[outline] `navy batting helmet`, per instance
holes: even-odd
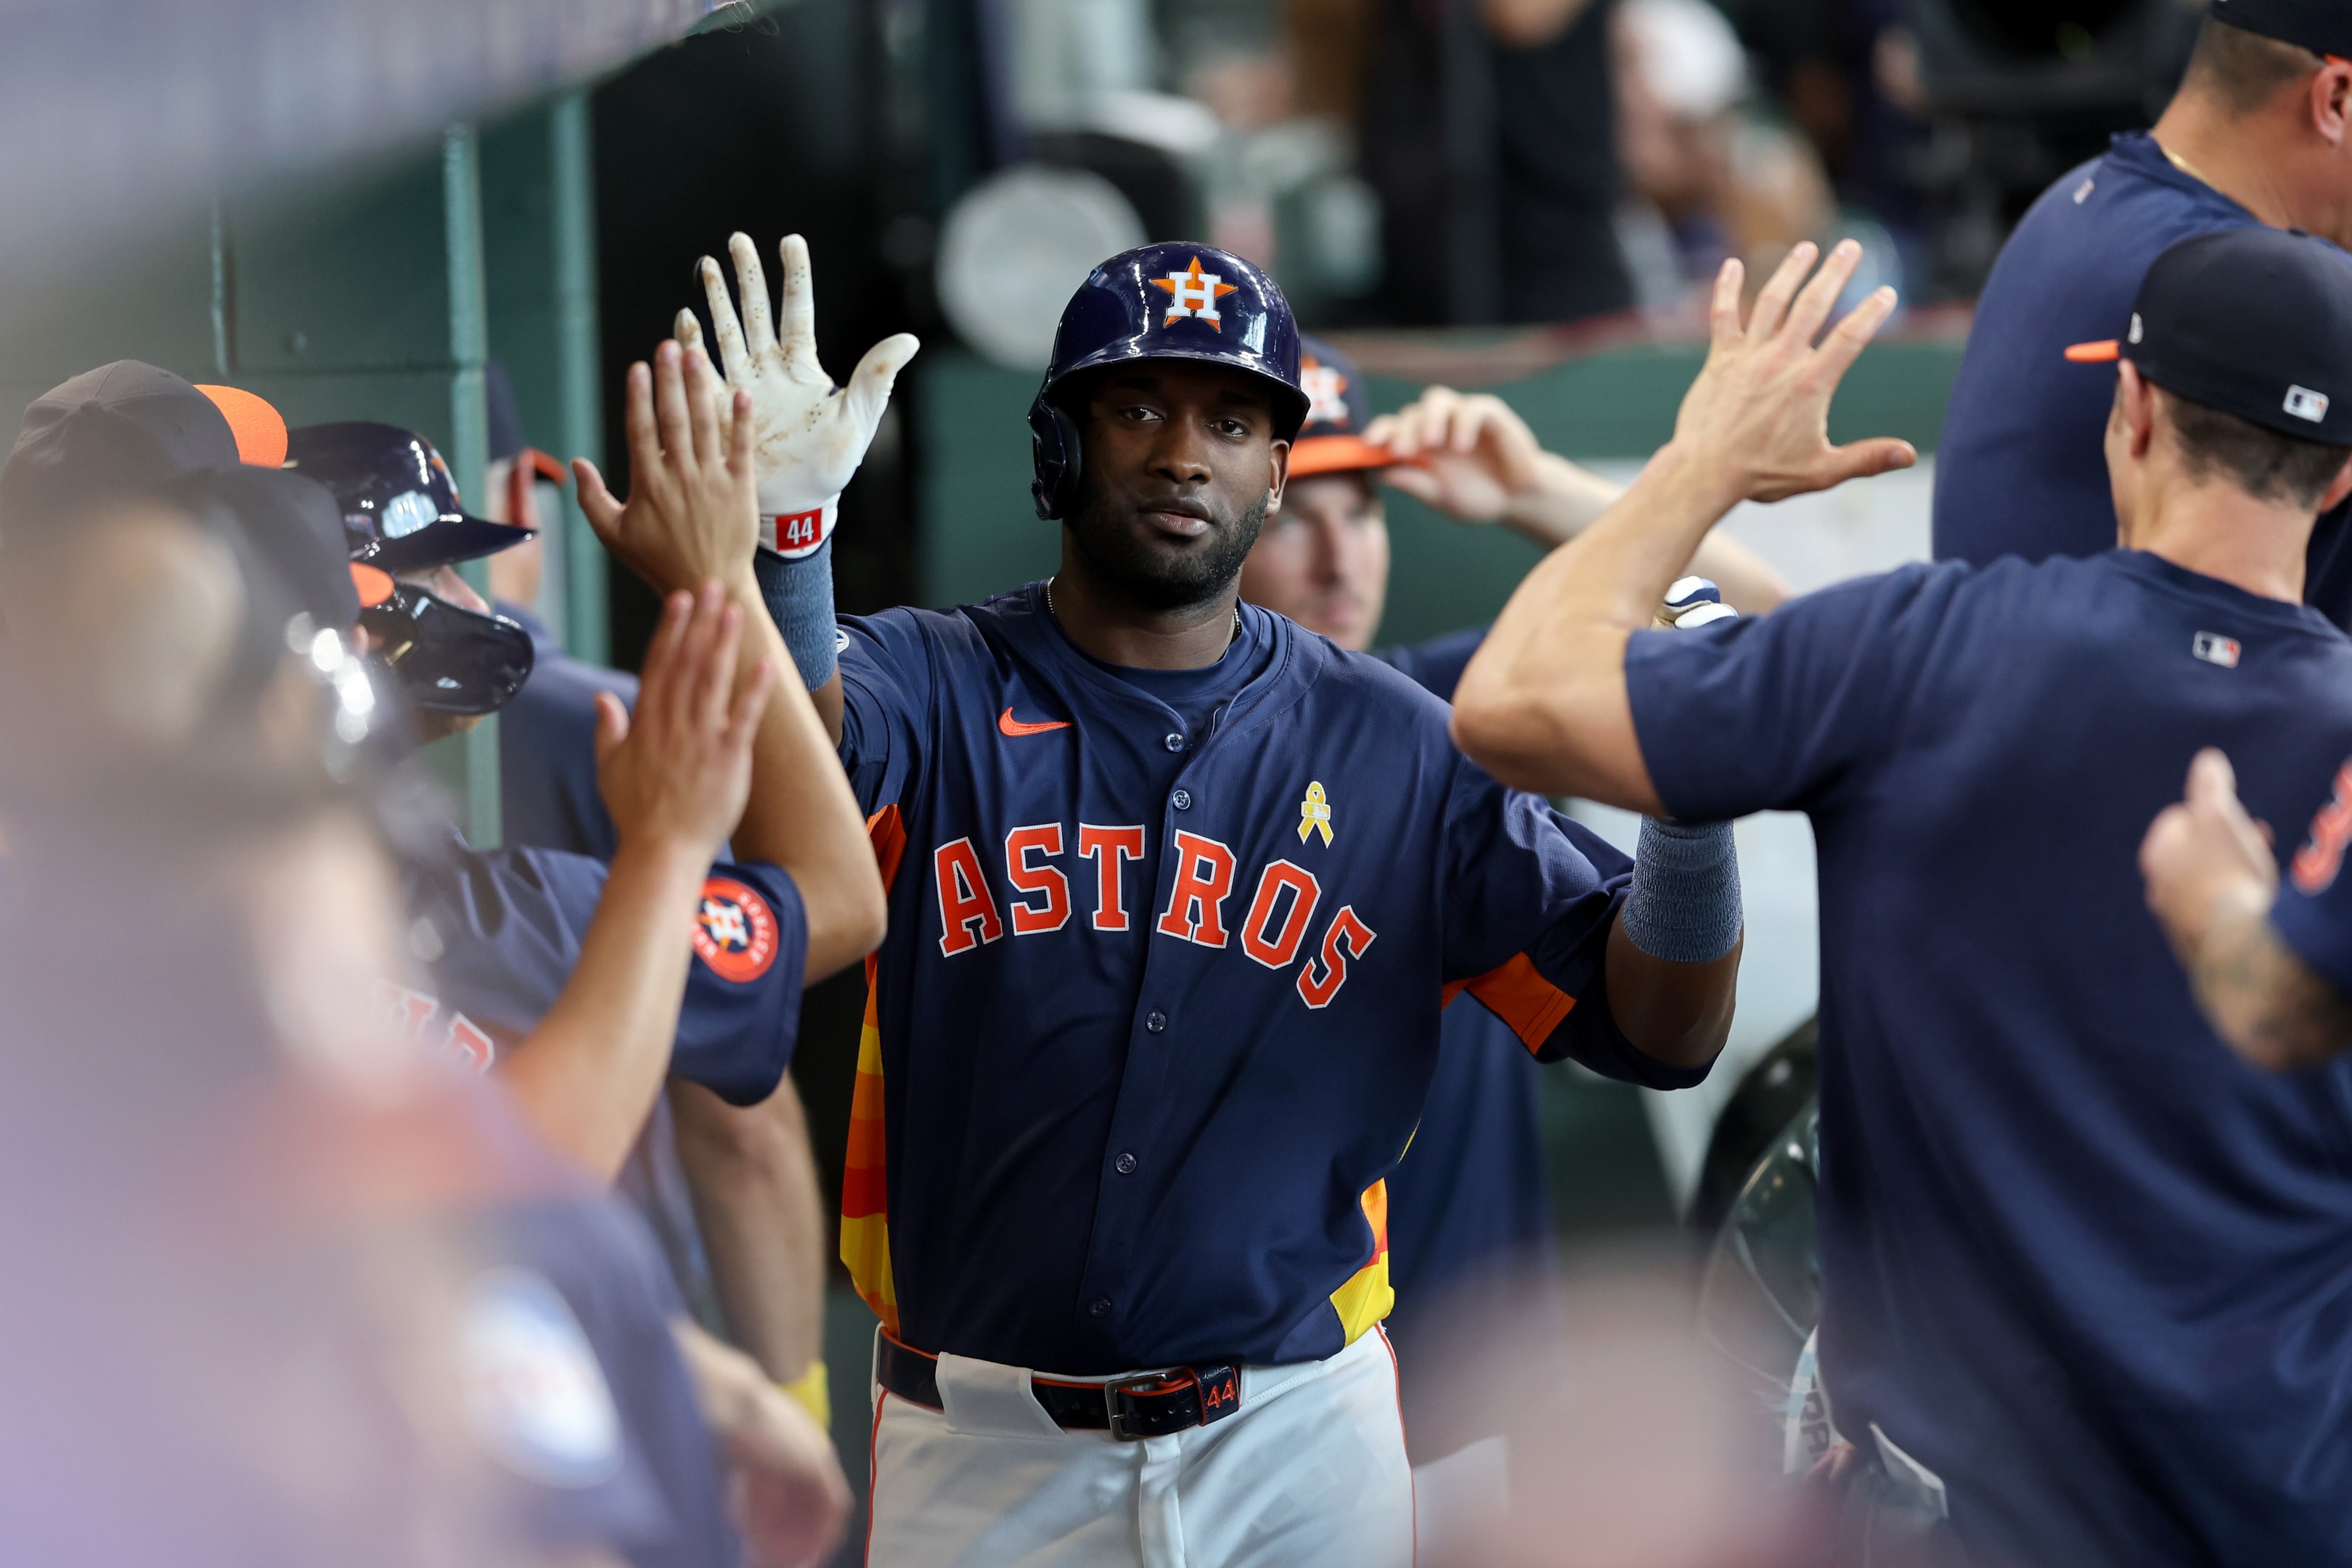
[[[1297,328],[1287,302],[1273,279],[1245,259],[1207,246],[1165,242],[1131,249],[1099,265],[1075,294],[1062,314],[1047,374],[1029,413],[1035,475],[1033,494],[1040,518],[1059,518],[1071,500],[1081,465],[1080,426],[1057,401],[1057,390],[1068,377],[1104,366],[1146,360],[1189,360],[1227,366],[1263,379],[1276,392],[1276,437],[1292,440],[1307,414],[1309,399],[1300,384]]]
[[[393,574],[475,559],[522,543],[534,536],[532,530],[489,521],[464,512],[449,468],[431,444],[415,432],[368,421],[308,426],[289,431],[287,465],[326,486],[341,503],[353,559]]]

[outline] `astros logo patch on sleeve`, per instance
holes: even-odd
[[[693,931],[693,947],[700,960],[723,979],[747,984],[766,974],[777,952],[777,921],[766,901],[751,887],[731,879],[713,877],[706,880]]]
[[[1214,302],[1223,296],[1237,291],[1237,286],[1223,282],[1216,274],[1205,274],[1196,255],[1184,273],[1171,273],[1150,282],[1171,294],[1171,303],[1162,323],[1165,328],[1187,318],[1197,318],[1222,332],[1222,319]]]
[[[471,1288],[461,1329],[465,1408],[475,1436],[491,1454],[517,1474],[548,1486],[574,1489],[609,1480],[620,1468],[625,1450],[617,1410],[590,1342],[566,1300],[550,1281],[530,1270],[506,1267],[482,1275]]]

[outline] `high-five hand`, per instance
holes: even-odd
[[[1839,382],[1895,308],[1897,295],[1890,287],[1874,291],[1822,339],[1822,330],[1861,259],[1861,247],[1849,239],[1839,244],[1809,283],[1804,279],[1817,252],[1810,243],[1796,247],[1760,291],[1746,322],[1741,321],[1742,263],[1726,261],[1715,286],[1710,349],[1703,369],[1681,405],[1671,446],[1695,457],[1710,482],[1721,487],[1725,509],[1738,500],[1772,501],[1913,465],[1917,454],[1907,441],[1884,437],[1833,447],[1827,437],[1827,413]]]
[[[830,537],[839,500],[873,439],[896,378],[920,346],[913,334],[898,333],[869,348],[845,386],[835,387],[819,362],[814,327],[814,295],[807,246],[800,235],[785,236],[779,247],[783,279],[776,325],[771,326],[766,279],[754,245],[740,231],[729,240],[742,306],[740,322],[716,259],[705,256],[699,265],[721,366],[730,386],[751,396],[754,430],[754,464],[761,517],[760,542],[791,559],[812,554]],[[677,342],[690,350],[701,344],[701,326],[691,310],[680,310],[675,328]]]
[[[626,382],[625,428],[631,464],[631,493],[625,504],[614,498],[593,463],[577,458],[572,462],[582,510],[604,546],[660,593],[689,591],[712,579],[731,585],[750,578],[758,518],[751,463],[743,452],[752,429],[749,398],[738,393],[723,418],[718,395],[725,390],[703,351],[666,342],[656,351],[654,366],[632,365]]]

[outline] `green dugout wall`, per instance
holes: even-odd
[[[601,457],[588,119],[583,94],[574,90],[483,127],[457,124],[426,145],[296,195],[215,204],[207,216],[146,237],[121,264],[93,268],[0,327],[0,418],[12,432],[27,403],[68,375],[117,358],[143,358],[196,381],[233,384],[269,398],[291,425],[367,418],[419,429],[447,457],[463,494],[480,499],[488,454],[483,363],[493,355],[508,366],[527,431],[564,456]],[[605,652],[604,554],[569,500],[562,532],[567,646],[593,660]],[[469,836],[478,847],[499,842],[497,719],[437,749],[436,768],[462,800]],[[486,592],[487,568],[478,562],[463,569]]]

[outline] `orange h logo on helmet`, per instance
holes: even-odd
[[[1150,281],[1171,295],[1171,304],[1162,322],[1164,328],[1189,317],[1203,321],[1221,332],[1221,318],[1214,302],[1224,295],[1236,291],[1238,287],[1222,281],[1218,275],[1203,273],[1198,256],[1194,256],[1186,272],[1170,274]]]

